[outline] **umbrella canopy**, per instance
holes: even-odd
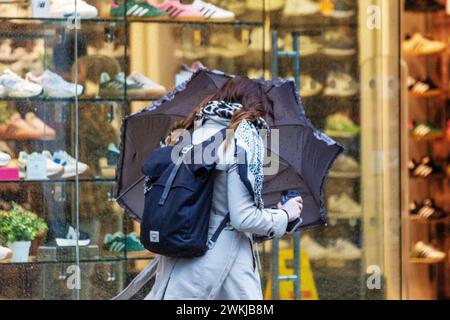
[[[278,157],[272,157],[280,166],[276,174],[265,177],[263,197],[266,206],[273,206],[280,200],[281,192],[290,189],[299,191],[304,201],[304,206],[302,214],[303,222],[302,227],[307,228],[326,224],[326,213],[324,205],[324,184],[328,171],[337,155],[342,151],[342,147],[333,140],[314,128],[306,116],[294,83],[286,80],[269,81],[255,80],[262,84],[274,104],[274,119],[267,119],[271,129],[279,129],[279,142],[277,152]],[[121,154],[117,170],[117,201],[137,219],[141,219],[144,207],[143,178],[141,167],[147,155],[154,149],[158,147],[161,140],[168,135],[168,130],[172,123],[187,116],[200,102],[220,88],[231,76],[220,72],[203,69],[195,73],[189,81],[179,86],[171,93],[155,103],[151,107],[135,113],[124,119],[122,127]],[[276,150],[271,144],[271,139],[267,139],[269,152]]]

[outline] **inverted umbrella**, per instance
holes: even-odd
[[[263,193],[263,199],[266,206],[273,206],[280,200],[281,192],[292,189],[300,192],[304,202],[302,216],[303,222],[301,228],[308,228],[326,224],[326,211],[324,205],[324,182],[332,163],[342,150],[341,146],[321,132],[314,128],[306,116],[294,83],[286,80],[269,81],[253,80],[262,84],[265,91],[272,100],[274,107],[274,119],[267,119],[271,129],[279,129],[279,147],[277,151],[279,168],[276,174],[265,177]],[[117,202],[138,220],[142,217],[144,206],[143,175],[141,171],[142,164],[149,153],[160,145],[160,141],[167,136],[169,127],[176,121],[188,116],[193,109],[207,97],[222,87],[224,83],[232,77],[221,72],[202,69],[193,74],[190,80],[176,88],[173,92],[152,104],[149,108],[144,109],[125,118],[122,125],[121,146],[121,154],[117,169]],[[276,149],[271,144],[271,139],[268,139],[268,150]]]

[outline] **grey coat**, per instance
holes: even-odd
[[[215,180],[209,231],[210,237],[227,213],[230,212],[230,222],[220,235],[214,247],[203,256],[195,258],[175,258],[160,256],[136,282],[145,282],[156,272],[155,284],[145,299],[230,299],[234,300],[251,299],[262,299],[261,283],[253,248],[252,234],[273,237],[282,237],[285,233],[288,221],[287,215],[283,210],[275,209],[260,209],[256,206],[253,198],[239,176],[233,153],[229,150],[235,150],[233,146],[222,153],[219,147],[219,159],[217,167],[218,173]],[[208,138],[229,124],[227,120],[216,117],[208,120],[194,132],[193,143],[196,144]],[[126,298],[122,295],[117,298]]]

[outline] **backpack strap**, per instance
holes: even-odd
[[[212,249],[214,247],[217,240],[219,236],[226,226],[227,224],[230,220],[230,213],[227,213],[227,214],[221,222],[212,236],[208,241],[207,245],[208,247],[208,249]]]

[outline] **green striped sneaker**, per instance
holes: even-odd
[[[144,1],[145,2],[140,2],[129,0],[126,3],[126,11],[125,8],[125,0],[120,1],[120,5],[118,0],[111,0],[111,16],[116,17],[123,17],[125,13],[127,17],[138,18],[155,18],[166,17],[167,15],[166,13],[158,9]]]

